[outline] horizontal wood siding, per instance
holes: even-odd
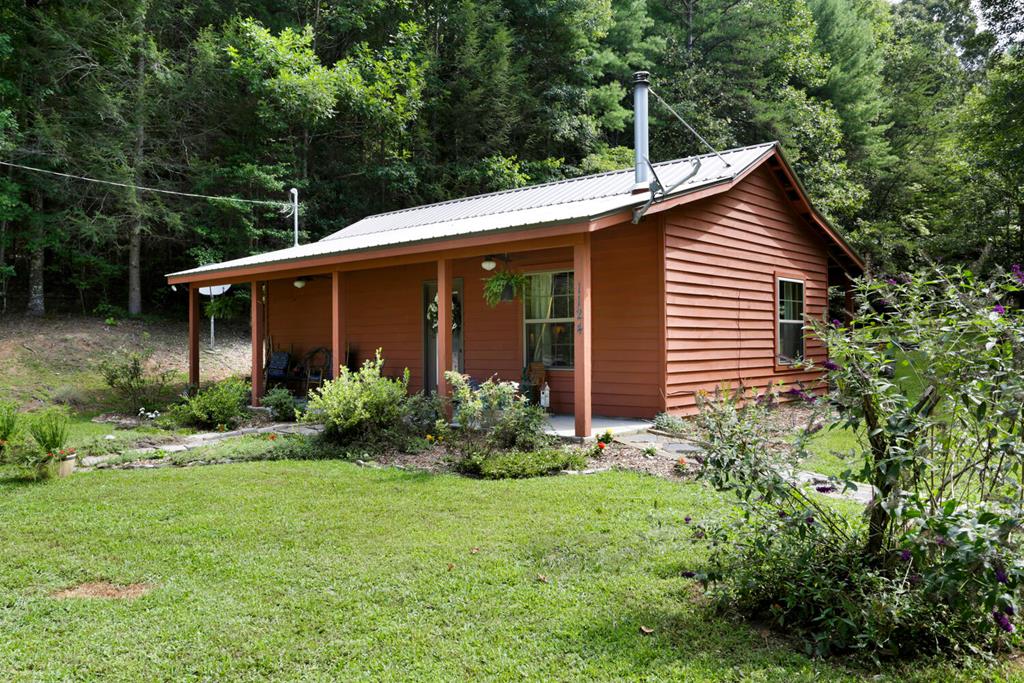
[[[661,241],[657,221],[649,220],[637,225],[628,223],[596,232],[592,237],[592,302],[593,324],[592,397],[594,415],[649,418],[664,409],[662,352],[661,275],[660,261]]]
[[[666,387],[668,410],[681,415],[695,411],[695,395],[701,391],[712,392],[723,383],[762,388],[779,381],[786,385],[818,378],[818,373],[781,370],[775,364],[776,322],[775,281],[776,273],[805,280],[806,314],[821,319],[827,308],[827,256],[822,239],[795,214],[768,171],[760,168],[729,192],[671,210],[665,216]],[[807,336],[806,355],[817,361],[824,360],[825,349],[817,339]]]

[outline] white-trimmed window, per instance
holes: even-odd
[[[524,317],[525,363],[543,362],[546,367],[569,369],[573,368],[574,348],[573,325],[574,299],[574,280],[572,271],[528,273],[524,301]]]
[[[801,361],[804,356],[804,282],[800,280],[780,277],[777,281],[778,305],[777,355],[779,364],[791,364]]]

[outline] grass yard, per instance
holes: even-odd
[[[725,506],[705,488],[624,472],[511,481],[486,481],[389,469],[364,469],[348,463],[284,461],[182,469],[93,472],[39,484],[4,481],[0,488],[0,671],[4,680],[382,680],[592,680],[781,681],[856,680],[878,673],[805,658],[790,645],[749,625],[712,614],[681,570],[699,567],[700,553],[684,540],[682,517],[724,514]],[[882,672],[878,680],[1005,680],[1012,671],[982,668],[965,671],[920,664]],[[54,592],[101,579],[119,584],[148,583],[153,590],[133,600],[52,597]]]

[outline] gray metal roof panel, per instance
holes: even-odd
[[[459,199],[369,216],[316,242],[204,266],[171,274],[176,276],[189,275],[263,264],[297,260],[335,253],[353,252],[403,244],[419,243],[518,228],[587,219],[643,204],[649,197],[649,192],[633,193],[634,170],[626,169]],[[692,171],[695,160],[701,161],[699,171],[672,192],[675,196],[733,179],[776,146],[774,142],[759,145],[720,152],[728,166],[716,155],[711,154],[654,164],[655,171],[665,187],[671,187]]]

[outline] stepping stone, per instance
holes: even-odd
[[[662,448],[672,453],[681,454],[694,454],[703,452],[703,449],[691,443],[685,442],[672,442],[663,445]]]

